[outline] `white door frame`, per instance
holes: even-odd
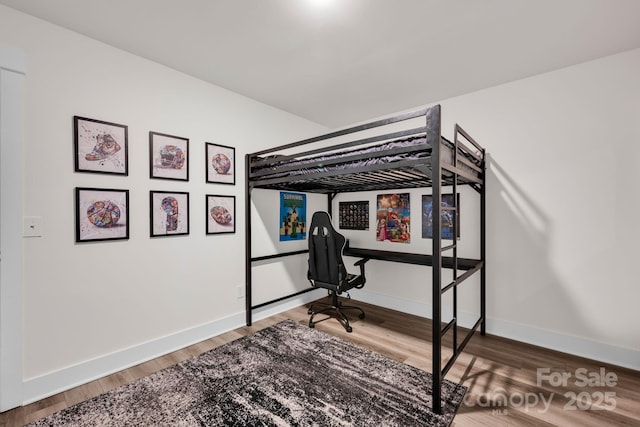
[[[0,411],[5,411],[23,404],[23,251],[22,243],[23,189],[23,121],[24,89],[26,73],[24,50],[0,47]]]

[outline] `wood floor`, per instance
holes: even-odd
[[[640,420],[640,372],[609,365],[489,335],[483,337],[477,332],[445,378],[468,386],[468,392],[453,422],[453,426],[639,426]],[[300,307],[210,339],[192,346],[23,407],[0,414],[0,427],[20,426],[184,360],[288,318],[307,324],[308,318],[306,307]],[[330,319],[319,323],[316,328],[372,349],[389,357],[431,372],[430,322],[425,319],[361,303],[357,303],[368,313],[363,321],[354,316],[352,333],[346,333],[336,320]]]

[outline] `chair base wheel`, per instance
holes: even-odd
[[[351,333],[353,329],[350,325],[349,319],[342,310],[359,310],[358,316],[361,320],[365,318],[365,313],[361,308],[353,306],[343,305],[337,298],[337,294],[332,294],[331,303],[315,303],[308,308],[308,313],[311,317],[309,320],[309,327],[314,329],[315,325],[314,319],[317,314],[323,314],[328,316],[327,318],[319,320],[320,322],[329,318],[334,318],[340,322],[346,331],[346,332]]]

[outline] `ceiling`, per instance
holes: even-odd
[[[198,0],[0,0],[0,3],[246,96],[332,128],[411,108],[631,49],[640,47],[640,0]]]

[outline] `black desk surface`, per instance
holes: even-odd
[[[429,266],[433,266],[433,258],[431,255],[377,250],[366,249],[350,247],[346,247],[343,252],[343,255],[361,258],[366,258],[387,261]],[[463,270],[469,270],[475,268],[481,261],[476,259],[462,258],[458,257],[458,269]],[[442,256],[442,266],[446,268],[453,268],[453,258]]]

